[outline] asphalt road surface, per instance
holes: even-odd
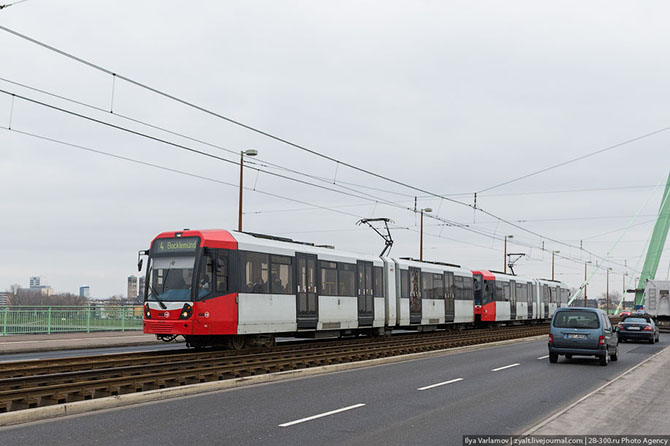
[[[519,433],[667,346],[670,336],[662,334],[660,344],[628,343],[620,344],[620,359],[606,367],[599,366],[597,358],[560,359],[558,364],[549,364],[545,340],[528,342],[286,381],[91,413],[0,429],[0,444],[99,445],[178,445],[203,444],[222,445],[294,444],[437,445],[461,445],[463,435]]]

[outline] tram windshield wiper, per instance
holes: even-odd
[[[150,284],[151,285],[149,285],[155,299],[159,304],[162,309],[167,309],[167,307],[164,303],[158,296],[159,295],[156,289]]]

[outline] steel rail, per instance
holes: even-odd
[[[172,359],[162,363],[147,364],[137,363],[98,369],[80,370],[0,379],[0,412],[12,411],[134,392],[283,371],[429,351],[543,334],[547,331],[546,326],[526,326],[489,330],[474,330],[459,333],[441,332],[424,335],[407,335],[391,339],[369,340],[362,342],[349,342],[344,345],[309,346],[312,348],[288,349],[278,351],[271,349],[247,353],[234,352],[213,357],[187,353],[179,362]],[[162,355],[166,359],[175,355]]]

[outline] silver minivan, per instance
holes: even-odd
[[[549,359],[551,363],[557,363],[559,355],[563,355],[569,360],[573,355],[586,356],[594,356],[598,357],[602,366],[606,366],[611,358],[615,362],[618,358],[618,340],[616,331],[614,331],[609,319],[603,311],[595,308],[575,307],[557,308],[551,322],[548,345],[549,351]]]

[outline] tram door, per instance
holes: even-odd
[[[454,276],[453,272],[445,272],[445,281],[444,279],[445,287],[444,291],[445,293],[445,322],[448,323],[454,322],[455,314],[455,304],[454,281]]]
[[[317,327],[318,319],[317,275],[317,256],[309,254],[296,253],[296,262],[297,266],[296,270],[297,298],[297,323],[298,329],[308,329]]]
[[[410,324],[417,324],[421,322],[422,314],[421,278],[421,273],[419,268],[409,267],[410,285]]]
[[[510,319],[512,320],[516,320],[516,312],[517,314],[516,305],[517,298],[516,295],[516,283],[515,281],[511,281],[509,282],[510,292]]]
[[[533,296],[532,290],[533,284],[529,283],[525,284],[524,288],[525,288],[527,295],[528,309],[528,313],[527,318],[532,320],[533,316],[533,299],[532,294]]]
[[[374,313],[373,276],[373,266],[372,262],[357,261],[357,278],[358,316],[359,326],[369,326],[373,325]]]

